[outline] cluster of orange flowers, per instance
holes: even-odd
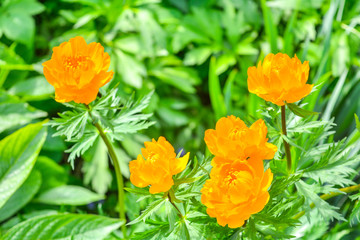
[[[211,163],[213,167],[210,174],[210,178],[203,187],[201,200],[203,204],[207,206],[207,212],[211,217],[215,217],[221,226],[227,225],[232,228],[240,227],[253,214],[261,211],[269,200],[268,189],[272,181],[273,175],[269,169],[264,171],[263,159],[272,159],[277,150],[276,146],[267,142],[267,128],[263,120],[258,120],[248,128],[242,120],[234,116],[219,119],[214,130],[210,129],[205,132],[205,141],[211,153],[215,155]],[[108,70],[110,63],[110,58],[99,43],[93,43],[87,44],[82,37],[75,37],[53,49],[52,59],[43,63],[46,80],[55,87],[55,100],[59,102],[73,102],[88,104],[95,100],[100,88],[110,81],[113,76],[113,72]],[[298,57],[291,58],[285,54],[280,53],[267,55],[262,63],[248,69],[248,85],[249,91],[264,99],[280,106],[298,101],[311,92],[313,85],[306,84],[309,72],[309,65],[307,61],[302,64]],[[152,194],[169,191],[174,184],[173,176],[185,169],[189,159],[189,153],[182,157],[177,157],[173,147],[164,137],[160,137],[157,141],[145,142],[145,147],[137,159],[130,162],[129,166],[131,174],[130,179],[133,184],[138,187],[150,186],[149,190]]]
[[[212,217],[216,217],[219,225],[224,226],[227,224],[231,228],[236,228],[242,226],[247,219],[253,214],[262,210],[269,199],[268,189],[271,183],[273,176],[269,169],[264,173],[263,159],[272,159],[277,150],[276,146],[267,142],[267,128],[262,120],[257,120],[249,129],[241,119],[234,116],[230,116],[226,118],[222,118],[217,122],[215,130],[210,129],[205,132],[205,141],[209,149],[215,156],[211,163],[213,167],[210,174],[210,179],[206,181],[205,185],[201,191],[202,195],[201,201],[207,208],[207,213]]]

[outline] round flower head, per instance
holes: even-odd
[[[258,120],[248,128],[244,122],[239,118],[232,115],[231,116],[220,118],[216,124],[215,130],[211,129],[206,130],[204,139],[211,153],[215,155],[231,162],[232,161],[240,159],[246,159],[250,157],[253,159],[272,159],[277,151],[277,146],[267,142],[269,138],[266,138],[267,132],[267,128],[263,120]]]
[[[207,212],[210,217],[215,217],[219,225],[224,226],[227,224],[229,228],[237,228],[242,226],[245,220],[249,219],[251,215],[261,211],[269,200],[269,196],[268,189],[272,181],[273,175],[269,168],[265,173],[262,161],[239,161],[236,162],[218,165],[214,164],[210,174],[210,179],[206,181],[201,191],[202,192],[201,201],[207,208]]]
[[[255,94],[267,101],[269,101],[279,106],[283,106],[285,103],[293,103],[298,101],[306,96],[311,92],[313,85],[307,84],[306,83],[308,79],[309,71],[309,62],[305,61],[303,65],[297,57],[291,58],[287,55],[282,53],[277,53],[276,55],[272,54],[268,54],[264,59],[263,63],[259,62],[257,66],[249,67],[247,72],[248,74],[248,88],[250,92]]]
[[[110,81],[113,76],[113,72],[111,71],[107,72],[110,65],[110,58],[108,54],[104,52],[104,48],[100,44],[95,42],[88,44],[85,41],[83,37],[78,36],[69,40],[69,42],[65,42],[56,47],[54,47],[52,56],[50,60],[43,63],[45,77],[50,84],[54,86],[55,90],[55,100],[59,102],[67,102],[74,101],[77,103],[83,103],[88,104],[96,99],[99,88],[103,86]]]
[[[145,187],[151,185],[149,190],[151,194],[168,191],[174,184],[172,176],[184,170],[189,159],[189,153],[180,158],[176,158],[176,154],[172,145],[163,137],[159,137],[158,141],[152,138],[152,142],[144,142],[145,148],[142,148],[142,155],[138,154],[137,160],[134,160],[129,163],[129,167],[131,175],[130,180],[136,187]]]

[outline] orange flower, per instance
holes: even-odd
[[[292,58],[285,54],[277,53],[276,55],[272,54],[268,54],[265,58],[262,64],[259,62],[257,67],[253,66],[248,68],[248,88],[250,92],[255,94],[267,101],[269,101],[279,106],[283,106],[285,102],[290,103],[296,102],[308,95],[314,86],[306,83],[308,79],[309,71],[309,62],[305,61],[303,65],[296,55]]]
[[[44,69],[44,74],[47,80],[55,89],[55,100],[59,102],[67,102],[74,101],[78,103],[83,103],[88,104],[96,99],[99,88],[103,86],[110,81],[113,76],[113,71],[107,72],[110,65],[110,58],[108,54],[104,52],[104,48],[98,43],[92,42],[94,43],[87,44],[83,38],[79,36],[69,40],[69,42],[65,42],[56,47],[54,47],[52,56],[50,60],[43,63]]]
[[[141,148],[142,154],[138,154],[137,160],[134,160],[129,163],[130,173],[131,173],[130,180],[136,187],[145,187],[151,185],[149,190],[151,194],[168,191],[174,184],[172,176],[183,171],[185,168],[189,159],[189,153],[182,157],[176,159],[176,154],[171,144],[163,137],[159,137],[157,143],[154,138],[151,142],[144,142],[145,148]]]
[[[216,125],[215,130],[211,129],[206,130],[204,139],[211,153],[230,162],[236,160],[244,160],[251,157],[251,159],[272,159],[277,151],[277,146],[267,142],[269,138],[266,138],[267,132],[267,128],[263,120],[258,119],[249,129],[246,124],[239,118],[232,115],[230,116],[219,119]]]
[[[262,161],[240,161],[236,162],[219,165],[213,163],[214,167],[211,171],[210,175],[210,179],[206,181],[201,191],[202,192],[201,201],[207,208],[207,212],[210,217],[216,217],[219,225],[224,226],[227,224],[231,228],[241,227],[244,223],[245,220],[249,219],[251,215],[261,211],[269,200],[269,196],[268,189],[272,181],[273,175],[269,168],[264,174],[264,169]]]

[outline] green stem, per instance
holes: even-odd
[[[289,144],[283,139],[285,150],[287,161],[287,168],[290,173],[292,166],[292,164],[290,148]],[[286,137],[287,135],[286,125],[285,110],[285,105],[283,106],[281,106],[281,116],[282,128],[282,132]]]
[[[339,191],[346,193],[354,192],[355,191],[360,190],[360,184],[356,185],[344,188],[339,189]],[[327,200],[334,197],[342,194],[343,193],[336,192],[332,192],[328,194],[321,195],[320,198],[324,200]],[[297,215],[292,218],[295,219],[297,219],[296,220],[302,217],[305,213],[305,211],[302,211],[297,214]],[[315,207],[315,204],[313,203],[311,203],[310,206],[311,209]]]
[[[112,144],[106,135],[103,129],[99,123],[94,121],[93,117],[91,113],[91,110],[89,106],[86,107],[89,109],[89,114],[92,120],[94,125],[97,129],[107,148],[110,156],[113,162],[114,167],[116,175],[117,182],[118,188],[118,205],[120,209],[120,219],[125,221],[124,222],[124,223],[121,227],[123,233],[124,239],[127,239],[126,221],[124,205],[125,205],[124,194],[124,188],[123,179],[118,159]]]
[[[182,220],[183,216],[180,210],[175,204],[173,201],[172,197],[170,196],[174,196],[175,193],[174,192],[172,188],[168,191],[168,195],[167,195],[170,202],[175,208],[178,212],[178,213],[179,216]]]

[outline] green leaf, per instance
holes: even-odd
[[[354,112],[354,114],[356,125],[357,130],[360,132],[360,122],[358,117]]]
[[[197,74],[197,72],[192,69],[183,67],[162,67],[164,68],[157,69],[153,69],[149,74],[159,79],[165,83],[166,83],[173,86],[186,93],[195,93],[196,91],[194,87],[194,85],[198,85],[201,81]]]
[[[320,113],[316,112],[315,112],[300,108],[300,107],[293,103],[288,103],[286,104],[291,111],[296,115],[304,118],[310,116],[316,115]]]
[[[136,188],[124,188],[124,190],[128,191],[128,192],[140,195],[151,195],[151,194],[148,189]]]
[[[164,204],[166,200],[166,199],[161,198],[163,199],[159,199],[155,201],[154,201],[150,204],[148,206],[141,214],[141,215],[126,225],[132,225],[141,221],[145,221],[148,218]]]
[[[200,65],[203,63],[208,59],[212,52],[212,50],[210,47],[204,46],[205,47],[201,47],[193,49],[187,52],[184,59],[184,65]]]
[[[317,195],[315,187],[316,184],[311,185],[304,182],[304,181],[301,180],[297,182],[296,181],[295,185],[300,195],[304,196],[306,200],[310,201],[314,203],[315,207],[323,218],[325,219],[329,219],[331,220],[335,218],[336,219],[345,221],[345,220],[341,214],[337,212],[338,208],[338,207],[333,206],[328,203],[322,199]],[[309,209],[311,208],[308,205],[304,205]],[[309,201],[308,204],[310,204]]]
[[[268,42],[270,43],[271,48],[271,52],[275,54],[276,53],[278,52],[277,41],[278,36],[277,27],[274,23],[274,20],[272,14],[271,9],[268,8],[266,0],[261,0],[261,6],[263,13],[263,15],[265,30]]]
[[[47,157],[43,156],[39,156],[34,167],[34,169],[38,170],[41,174],[43,180],[45,181],[42,181],[41,186],[39,191],[40,193],[50,189],[53,188],[66,184],[68,179],[68,174],[63,167],[59,165],[53,160]]]
[[[3,13],[0,17],[0,27],[4,32],[7,37],[12,40],[23,43],[29,46],[32,44],[34,36],[35,30],[35,25],[34,21],[32,17],[26,14],[20,14],[16,11],[12,12],[9,12],[11,11]]]
[[[35,200],[37,202],[53,205],[69,205],[76,206],[88,204],[97,201],[104,199],[105,197],[101,195],[94,193],[87,189],[79,186],[66,185],[53,188],[39,195]]]
[[[23,14],[34,15],[41,13],[43,10],[44,12],[45,7],[37,1],[35,0],[9,0],[11,1],[7,1],[7,5],[5,2],[4,7],[6,7],[9,11],[14,12],[18,12]]]
[[[113,231],[117,229],[125,223],[122,220],[109,218],[108,217],[86,214],[55,214],[57,215],[52,215],[36,217],[30,219],[15,226],[8,231],[3,238],[3,240],[13,240],[36,239],[43,239],[62,240],[66,239],[83,240],[91,240],[95,239],[99,240],[103,239]]]
[[[0,222],[8,218],[14,214],[28,203],[34,196],[38,191],[40,188],[41,182],[41,175],[39,171],[33,170],[29,176],[23,184],[8,200],[2,208],[0,208]]]
[[[108,154],[106,146],[102,139],[98,138],[97,139],[93,147],[92,147],[82,156],[86,160],[82,169],[84,176],[84,183],[87,185],[91,183],[91,187],[98,193],[102,195],[106,193],[110,186],[112,181],[112,177],[111,172],[109,168]]]
[[[66,140],[69,141],[73,139],[79,139],[83,136],[85,129],[88,118],[89,120],[89,116],[88,112],[83,109],[80,111],[76,110],[72,111],[67,111],[63,113],[59,113],[60,118],[55,118],[46,125],[50,125],[52,127],[56,128],[57,132],[52,136],[59,136],[63,135],[66,136]]]
[[[43,122],[31,124],[19,130],[0,141],[0,207],[2,207],[6,202],[25,181],[30,173],[35,163],[36,158],[46,138],[46,130],[43,126]]]
[[[219,79],[216,73],[216,61],[215,57],[212,57],[210,62],[209,75],[209,90],[210,98],[213,109],[215,113],[216,119],[218,119],[225,116],[227,111],[226,108],[224,101],[224,97],[223,97],[220,85]]]
[[[9,93],[14,94],[12,95],[22,96],[24,100],[40,100],[44,99],[49,98],[49,95],[54,93],[54,89],[46,80],[43,76],[37,76],[39,77],[34,77],[17,83],[14,85],[9,89]]]

